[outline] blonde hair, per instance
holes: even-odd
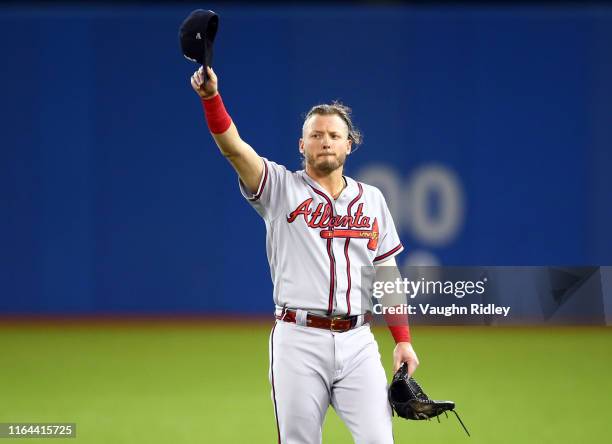
[[[348,139],[352,141],[353,144],[360,145],[363,140],[363,136],[359,129],[354,126],[351,116],[352,109],[338,101],[334,101],[330,104],[319,104],[314,106],[306,113],[303,126],[313,115],[337,115],[346,123],[348,130]]]

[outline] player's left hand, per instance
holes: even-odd
[[[406,361],[408,368],[408,377],[410,377],[415,371],[419,364],[419,360],[410,342],[399,342],[395,347],[393,354],[394,365],[393,366],[393,372],[395,373],[400,367]]]

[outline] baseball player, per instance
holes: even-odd
[[[304,159],[304,170],[293,172],[259,155],[251,146],[242,140],[219,95],[217,77],[211,67],[206,67],[207,81],[202,67],[192,75],[191,84],[201,99],[209,129],[220,150],[239,175],[239,190],[263,219],[267,228],[266,250],[274,285],[275,321],[269,341],[271,392],[276,419],[279,443],[321,443],[322,426],[327,409],[331,405],[350,430],[356,443],[393,443],[391,410],[387,397],[387,382],[376,342],[369,327],[371,315],[361,297],[360,267],[376,265],[395,265],[395,257],[403,249],[384,198],[379,190],[343,175],[343,165],[353,146],[360,143],[361,136],[353,126],[348,108],[336,103],[312,107],[305,119],[298,148]],[[411,343],[408,324],[389,326],[396,341],[393,357],[395,372],[405,361],[411,375],[419,362]]]

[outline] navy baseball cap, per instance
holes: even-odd
[[[210,10],[197,9],[189,14],[180,27],[179,36],[182,51],[184,56],[188,59],[205,66],[211,66],[213,57],[213,44],[218,29],[219,17],[216,13]]]

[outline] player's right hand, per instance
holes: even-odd
[[[191,77],[191,83],[192,87],[197,94],[204,99],[208,99],[214,97],[218,92],[218,88],[217,77],[212,68],[207,66],[206,68],[209,80],[206,83],[205,80],[204,67],[200,67]]]

